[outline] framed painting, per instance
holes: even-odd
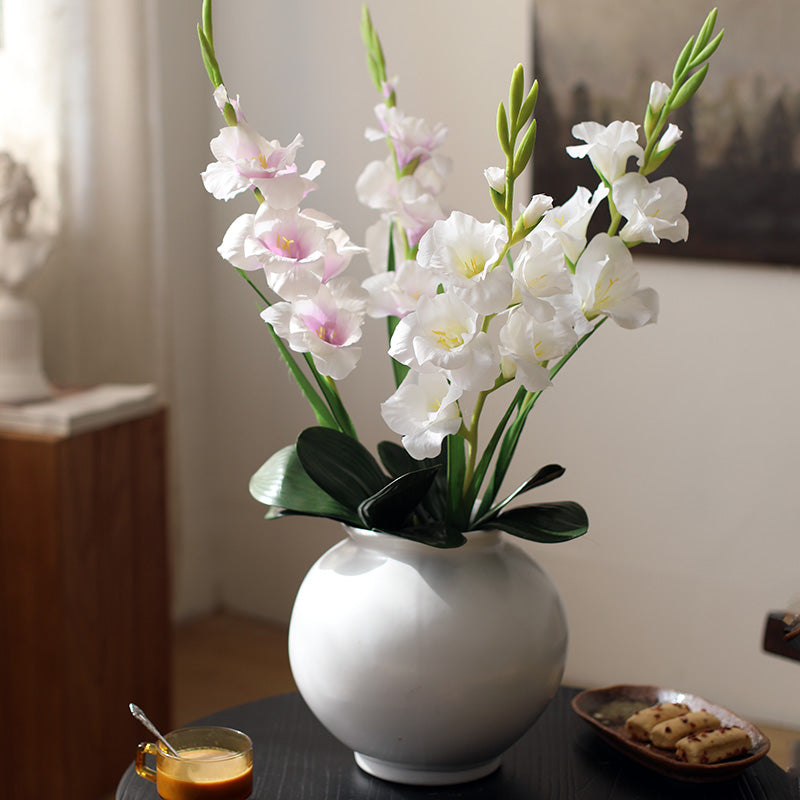
[[[675,113],[673,120],[683,130],[683,138],[653,179],[671,174],[687,187],[689,197],[686,212],[690,225],[689,241],[675,246],[667,242],[647,248],[648,253],[684,257],[789,264],[800,264],[800,123],[800,81],[795,40],[800,28],[800,3],[796,0],[771,0],[766,4],[745,0],[714,0],[719,10],[716,29],[726,28],[723,42],[712,59],[708,77],[693,99]],[[540,84],[534,189],[552,195],[557,206],[569,198],[578,184],[593,188],[598,181],[587,159],[573,160],[564,151],[565,146],[576,142],[570,134],[573,124],[590,119],[606,124],[615,119],[642,122],[652,79],[671,84],[674,61],[690,35],[696,34],[710,9],[687,0],[667,4],[657,0],[534,0],[533,63]]]

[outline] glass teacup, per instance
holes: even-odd
[[[208,726],[180,728],[167,734],[165,738],[181,757],[174,756],[160,743],[143,743],[138,746],[135,764],[137,775],[155,783],[159,796],[164,800],[246,800],[252,792],[252,769],[253,757],[252,742],[246,734],[229,728]],[[156,769],[149,768],[145,762],[146,754],[156,755]]]

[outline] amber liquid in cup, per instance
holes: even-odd
[[[173,756],[160,744],[144,744],[139,746],[136,765],[137,774],[156,783],[157,792],[163,800],[246,800],[252,792],[252,744],[246,735],[230,729],[209,727],[199,728],[179,729],[167,735],[168,742],[180,753],[180,759]],[[144,753],[156,754],[156,771],[144,766]]]

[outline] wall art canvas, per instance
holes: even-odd
[[[554,196],[556,205],[565,201],[577,182],[593,189],[597,182],[588,160],[572,160],[564,151],[565,144],[576,143],[569,130],[579,121],[626,119],[641,123],[652,79],[671,84],[673,63],[689,35],[698,31],[713,3],[719,10],[717,29],[726,28],[723,43],[713,58],[709,75],[697,95],[673,117],[684,136],[663,167],[651,177],[673,175],[688,188],[689,241],[675,246],[642,247],[640,252],[681,257],[789,264],[800,264],[800,103],[800,65],[796,53],[796,39],[800,30],[799,0],[715,0],[705,7],[692,0],[634,0],[534,0],[534,71],[540,83],[534,189]]]

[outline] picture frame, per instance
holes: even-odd
[[[796,63],[794,38],[800,28],[800,4],[795,0],[771,0],[766,5],[743,0],[718,0],[717,30],[726,29],[722,44],[711,60],[709,74],[695,97],[674,113],[672,120],[682,129],[683,137],[663,166],[650,179],[672,175],[689,190],[686,211],[690,232],[687,242],[637,246],[637,252],[673,257],[780,264],[800,264],[800,204],[795,200],[800,186],[800,75]],[[533,173],[534,191],[553,195],[556,206],[567,200],[577,184],[593,189],[599,181],[587,159],[575,160],[565,153],[565,145],[580,143],[571,135],[572,125],[589,119],[605,124],[617,119],[642,123],[652,79],[671,84],[673,64],[689,36],[697,33],[709,10],[686,0],[668,4],[654,0],[534,0],[533,64],[539,87],[537,139]]]

